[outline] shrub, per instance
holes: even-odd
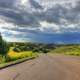
[[[18,52],[22,51],[18,48],[13,48],[13,51]]]

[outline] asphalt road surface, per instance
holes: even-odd
[[[53,55],[55,56],[49,55],[43,55],[38,58],[32,60],[26,61],[22,63],[15,65],[11,67],[8,67],[4,69],[0,70],[0,80],[80,80],[80,57],[65,56],[61,55]]]

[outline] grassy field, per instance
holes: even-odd
[[[56,54],[56,53],[59,54],[72,55],[76,56],[80,56],[80,45],[71,45],[65,46],[67,45],[63,46],[64,45],[57,47],[53,50],[52,49],[51,53]]]
[[[10,46],[8,52],[4,55],[0,55],[0,64],[3,64],[4,66],[4,63],[7,63],[15,61],[20,61],[22,59],[34,57],[34,58],[37,57],[39,57],[37,56],[41,54],[39,53],[44,53],[44,54],[48,53],[51,54],[49,53],[56,54],[62,54],[69,55],[80,56],[80,45],[53,45],[55,44],[51,45],[53,44],[49,45],[44,45],[46,46],[42,45],[35,45],[35,48],[34,45],[30,44],[30,45],[25,44],[27,45],[22,44],[24,45],[20,44],[18,46],[16,45],[18,47],[15,47],[15,45],[11,47]]]
[[[28,51],[16,52],[12,50],[12,47],[11,47],[8,52],[6,56],[1,56],[0,54],[0,64],[7,63],[5,62],[10,62],[22,59],[34,57],[34,58],[38,57],[38,53],[33,53],[32,51]]]
[[[16,52],[12,50],[12,49],[11,47],[8,53],[8,57],[9,56],[11,60],[15,60],[20,59],[27,57],[37,57],[39,55],[36,53],[31,52],[33,51],[28,51]]]

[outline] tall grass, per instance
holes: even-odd
[[[50,52],[55,53],[62,54],[71,55],[80,56],[80,46],[78,44],[77,46],[73,45],[71,46],[62,46],[58,47]]]
[[[27,57],[27,58],[30,57],[37,57],[39,55],[36,53],[31,52],[33,51],[28,51],[16,52],[12,50],[12,49],[11,47],[8,53],[8,57],[12,60],[14,60],[21,59]]]
[[[10,48],[10,49],[7,54],[7,55],[4,56],[0,55],[0,65],[2,63],[14,61],[20,59],[25,58],[38,57],[38,53],[33,53],[32,51],[28,51],[16,52],[11,49],[13,48]]]

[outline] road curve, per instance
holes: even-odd
[[[8,67],[4,69],[0,70],[0,80],[80,80],[80,57],[65,56],[63,55],[53,55],[55,56],[51,55],[44,55],[40,56],[40,57],[33,60],[26,61],[22,63],[15,65],[11,67]]]

